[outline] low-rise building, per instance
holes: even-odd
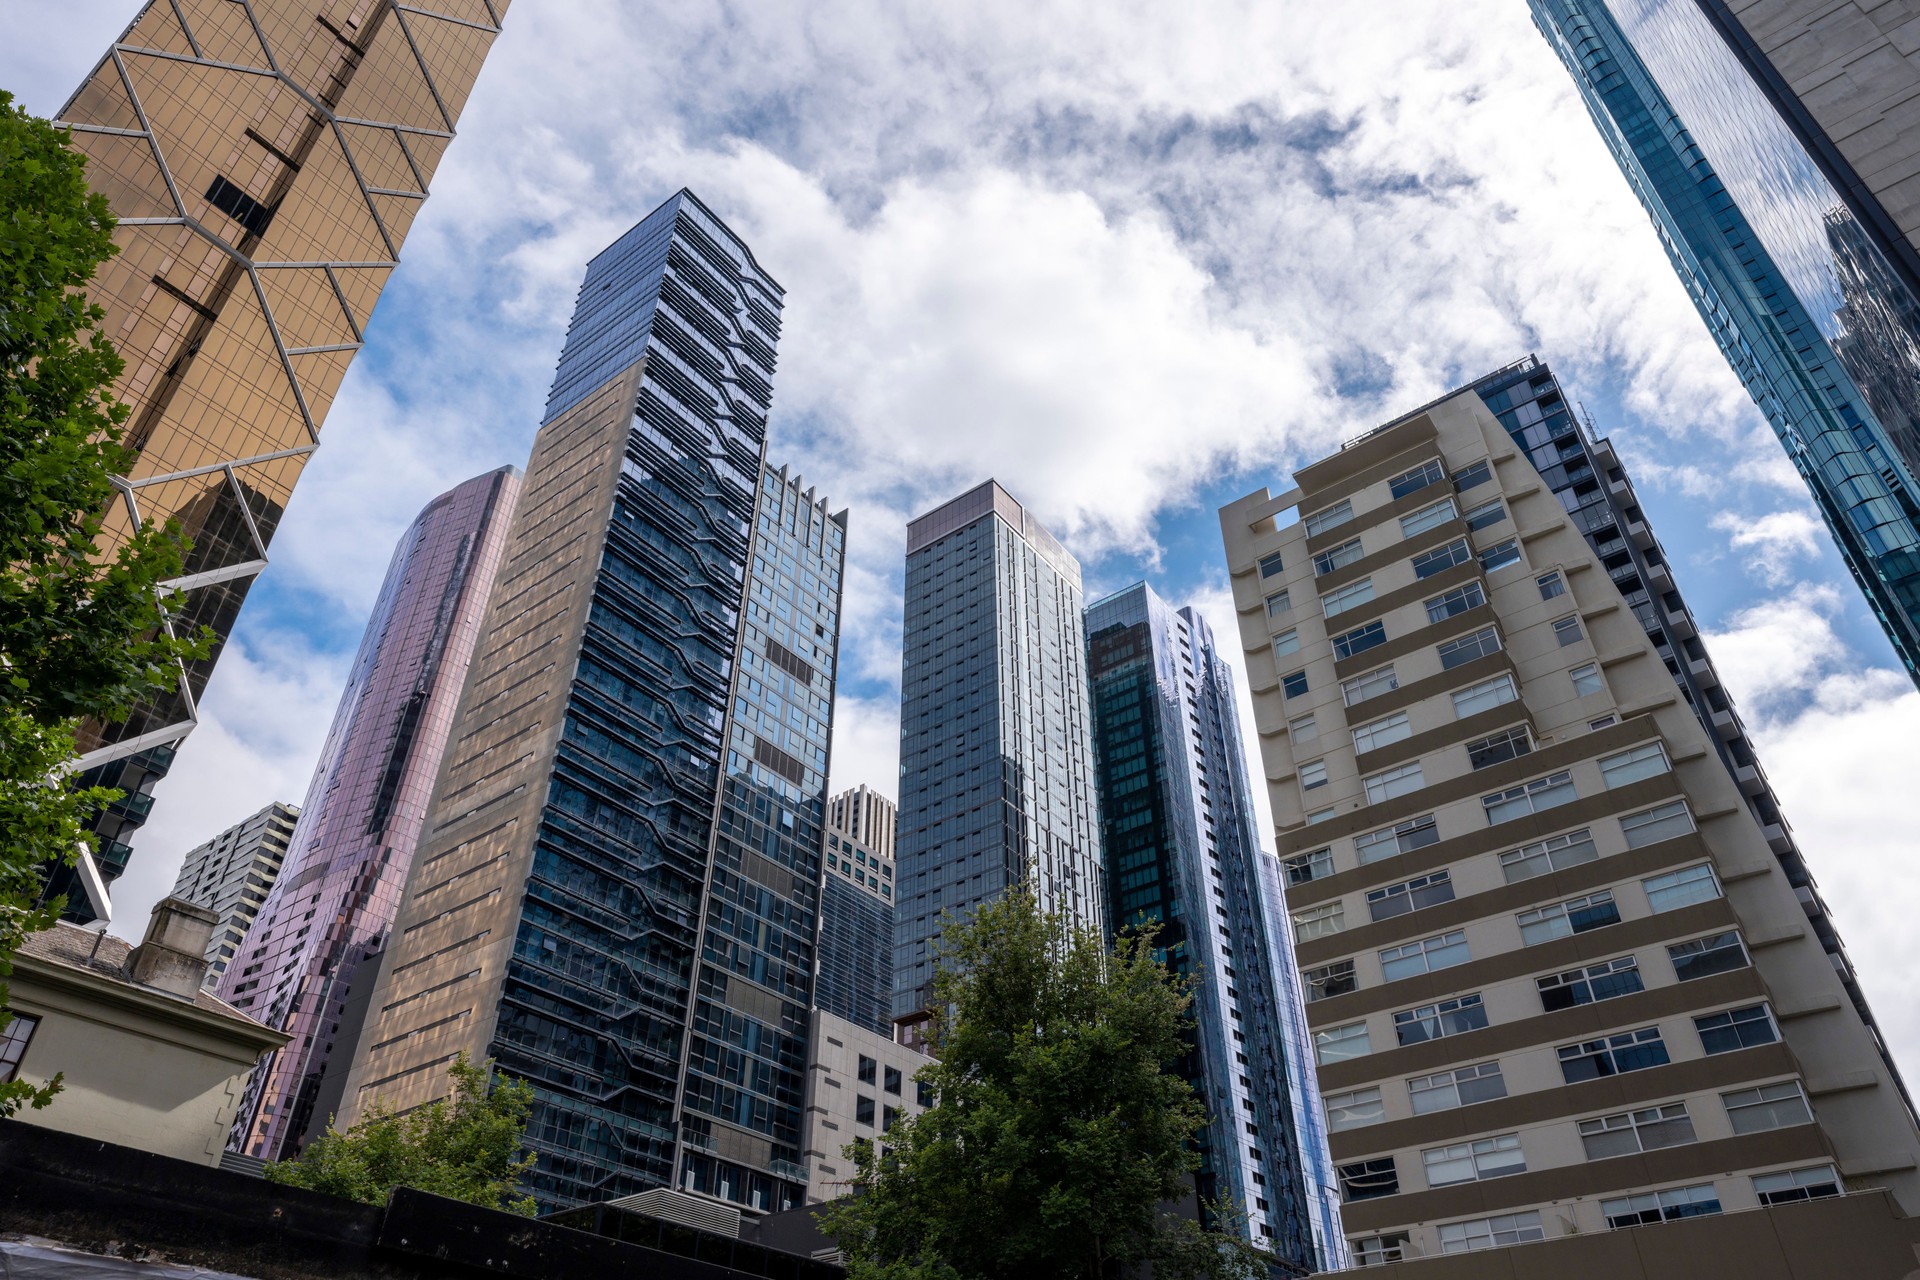
[[[843,1149],[858,1138],[877,1139],[899,1116],[916,1114],[932,1103],[931,1090],[914,1079],[915,1074],[932,1060],[921,1050],[816,1007],[811,1013],[809,1067],[806,1088],[804,1160],[808,1171],[807,1202],[814,1205],[847,1194],[854,1171],[853,1163]]]

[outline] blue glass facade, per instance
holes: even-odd
[[[822,886],[818,964],[814,1006],[877,1034],[891,1036],[894,912],[891,903],[837,875],[826,875]]]
[[[1153,920],[1170,968],[1196,982],[1190,1049],[1177,1068],[1207,1105],[1211,1121],[1197,1138],[1202,1164],[1195,1183],[1202,1200],[1232,1202],[1246,1214],[1250,1241],[1273,1254],[1285,1274],[1302,1274],[1338,1264],[1343,1248],[1336,1184],[1329,1159],[1284,908],[1263,880],[1262,864],[1276,861],[1260,849],[1243,760],[1230,669],[1219,655],[1208,627],[1191,609],[1173,610],[1142,583],[1090,606],[1086,614],[1109,919],[1116,928]]]
[[[1920,306],[1805,148],[1695,3],[1673,0],[1529,0],[1536,22],[1572,74],[1608,146],[1656,225],[1664,246],[1713,335],[1803,475],[1845,559],[1910,674],[1920,683],[1920,420],[1915,414],[1920,373]]]

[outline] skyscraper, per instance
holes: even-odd
[[[1814,7],[1800,2],[1747,7],[1738,19],[1718,0],[1529,0],[1536,22],[1571,73],[1607,145],[1650,215],[1673,264],[1712,334],[1805,480],[1845,560],[1913,679],[1920,683],[1920,429],[1913,389],[1920,373],[1920,261],[1878,198],[1910,191],[1913,182],[1863,184],[1808,114],[1808,105],[1847,114],[1845,80],[1831,80],[1803,102],[1777,78],[1754,80],[1766,60],[1742,33],[1740,22],[1765,20],[1769,31],[1784,33]],[[1792,59],[1821,62],[1828,37],[1850,27],[1844,3],[1819,6],[1833,23],[1793,45]],[[1896,205],[1911,219],[1912,195]],[[1873,171],[1889,180],[1899,165]],[[1903,138],[1896,151],[1920,145]]]
[[[194,544],[175,587],[187,598],[179,626],[228,634],[302,469],[448,144],[510,0],[151,0],[57,116],[88,160],[87,176],[119,218],[119,256],[103,264],[88,294],[106,313],[100,328],[127,362],[114,394],[132,408],[126,440],[137,452],[121,501],[110,510],[102,543],[109,550],[140,524],[175,519]],[[208,658],[189,664],[176,690],[150,698],[122,723],[86,725],[80,740],[87,781],[119,786],[130,795],[100,818],[99,867],[109,882],[126,867],[131,832],[143,822],[218,658],[219,644]]]
[[[894,852],[895,810],[893,803],[864,785],[832,797],[828,809],[814,998],[815,1006],[879,1036],[891,1038],[895,872]]]
[[[360,965],[385,946],[408,876],[520,487],[519,469],[508,466],[468,480],[427,504],[402,536],[374,606],[308,791],[306,804],[282,873],[219,990],[222,997],[293,1039],[255,1068],[236,1116],[230,1149],[267,1160],[291,1157],[311,1120],[325,1076],[347,1070],[353,1045],[337,1040],[347,992]]]
[[[233,959],[281,873],[301,810],[296,806],[275,801],[186,854],[171,896],[214,910],[221,918],[207,944],[207,985],[214,985]]]
[[[1196,982],[1192,1044],[1179,1069],[1206,1107],[1210,1121],[1196,1139],[1202,1164],[1194,1182],[1202,1201],[1232,1201],[1247,1215],[1248,1238],[1298,1274],[1338,1267],[1344,1253],[1334,1179],[1317,1122],[1318,1094],[1308,1073],[1289,1072],[1308,1052],[1286,1029],[1303,1018],[1297,973],[1280,920],[1269,921],[1260,864],[1274,860],[1261,849],[1245,772],[1231,674],[1206,624],[1190,607],[1174,611],[1143,582],[1091,605],[1086,614],[1109,919],[1116,928],[1151,920],[1171,970]],[[1310,1091],[1297,1108],[1292,1093],[1302,1084]]]
[[[762,463],[782,294],[742,241],[690,193],[682,190],[595,258],[586,272],[413,871],[342,1106],[349,1119],[376,1099],[407,1108],[446,1093],[446,1063],[462,1049],[533,1085],[536,1101],[526,1140],[538,1158],[528,1188],[550,1209],[669,1185],[762,1211],[803,1201],[802,1112],[846,522],[800,481]]]
[[[1825,944],[1830,927],[1780,826],[1763,822],[1735,718],[1711,700],[1710,664],[1648,630],[1686,638],[1692,628],[1616,457],[1557,412],[1544,371],[1523,364],[1482,381],[1517,431],[1468,388],[1395,422],[1296,473],[1297,489],[1251,494],[1221,512],[1275,819],[1347,1232],[1360,1264],[1597,1235],[1587,1257],[1620,1263],[1604,1232],[1884,1187],[1910,1212],[1920,1201],[1920,1138],[1896,1077]],[[1634,1251],[1651,1257],[1664,1246],[1649,1236]],[[1597,484],[1623,505],[1589,501]],[[1668,653],[1691,680],[1677,685]]]
[[[989,481],[909,523],[906,555],[901,758],[896,905],[894,1016],[907,1017],[925,1009],[933,973],[931,949],[944,912],[964,913],[1021,881],[1035,885],[1041,903],[1089,926],[1105,925],[1079,563],[999,484]]]

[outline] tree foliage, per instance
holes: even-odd
[[[1109,950],[1097,932],[1072,927],[1020,889],[980,908],[967,923],[950,922],[941,944],[934,993],[933,1047],[938,1057],[915,1076],[934,1090],[934,1106],[896,1121],[879,1144],[860,1142],[846,1149],[855,1166],[854,1194],[831,1205],[822,1222],[847,1257],[852,1280],[994,1280],[1042,1276],[1105,1280],[1151,1266],[1156,1277],[1249,1277],[1259,1274],[1258,1254],[1232,1234],[1209,1234],[1173,1206],[1192,1195],[1186,1177],[1199,1166],[1191,1140],[1207,1118],[1189,1085],[1166,1069],[1183,1052],[1182,1029],[1192,995],[1155,957],[1151,933],[1129,933]]]
[[[176,526],[150,525],[103,550],[100,539],[115,495],[113,477],[126,471],[132,458],[120,439],[128,410],[110,394],[123,363],[97,326],[104,314],[82,292],[101,262],[116,253],[107,201],[85,184],[83,157],[66,146],[67,134],[13,105],[11,95],[0,91],[0,979],[26,933],[51,926],[63,902],[38,903],[45,866],[75,858],[91,813],[119,793],[66,785],[80,718],[121,719],[141,695],[172,683],[181,657],[204,652],[206,637],[177,640],[162,628],[164,605],[156,586],[179,573],[185,551]],[[0,1086],[0,1116],[50,1100],[52,1085],[36,1090],[15,1081]],[[0,985],[0,1027],[6,1022],[4,985]]]
[[[452,1096],[399,1115],[377,1104],[345,1133],[332,1128],[309,1144],[297,1159],[269,1164],[264,1172],[268,1180],[371,1204],[383,1204],[393,1187],[404,1186],[482,1206],[530,1216],[536,1211],[533,1198],[517,1194],[517,1181],[534,1164],[534,1156],[521,1154],[522,1140],[533,1100],[532,1088],[523,1082],[492,1077],[492,1062],[475,1066],[463,1051],[451,1066]]]

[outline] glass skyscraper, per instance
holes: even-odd
[[[144,701],[120,724],[87,724],[81,735],[83,782],[116,786],[128,794],[96,820],[98,869],[109,882],[127,866],[132,832],[145,821],[178,743],[196,722],[196,707],[306,461],[319,444],[321,427],[454,132],[510,0],[246,0],[150,0],[57,115],[88,162],[86,178],[112,205],[120,254],[102,265],[87,295],[106,311],[100,329],[126,361],[113,395],[130,407],[126,439],[136,455],[101,537],[105,554],[144,522],[176,520],[193,545],[175,587],[186,601],[175,627],[215,631],[214,652],[184,668],[177,688]],[[50,892],[67,894],[72,919],[91,916],[69,870],[55,870]]]
[[[1261,849],[1243,758],[1231,674],[1206,623],[1190,607],[1174,611],[1143,583],[1091,605],[1086,614],[1109,918],[1115,928],[1153,921],[1170,969],[1196,982],[1191,1047],[1178,1068],[1206,1105],[1210,1119],[1197,1141],[1202,1161],[1195,1188],[1203,1201],[1230,1201],[1246,1214],[1250,1241],[1275,1255],[1292,1275],[1335,1267],[1344,1253],[1336,1183],[1329,1158],[1282,896],[1275,896],[1278,862]],[[1274,863],[1271,887],[1262,878],[1265,863]]]
[[[416,863],[344,1097],[347,1120],[377,1099],[403,1109],[445,1094],[447,1060],[463,1049],[534,1085],[537,1100],[526,1138],[538,1158],[528,1188],[549,1209],[672,1185],[759,1212],[801,1204],[807,1177],[799,1152],[846,522],[799,480],[762,462],[783,294],[740,239],[690,193],[681,191],[589,263]]]
[[[1805,118],[1791,128],[1780,107],[1795,105],[1790,93],[1767,95],[1726,37],[1733,29],[1703,13],[1726,7],[1704,0],[1530,0],[1536,22],[1571,72],[1608,146],[1656,225],[1664,246],[1713,335],[1800,471],[1852,571],[1910,674],[1920,683],[1920,397],[1920,317],[1906,239],[1891,233],[1872,192],[1848,180],[1842,163]]]
[[[346,1070],[353,1046],[335,1039],[357,968],[386,944],[408,875],[507,536],[520,481],[518,468],[505,467],[468,480],[427,504],[402,536],[374,606],[279,875],[222,978],[219,995],[293,1039],[264,1057],[251,1075],[228,1144],[236,1152],[275,1160],[295,1154],[313,1115],[325,1075]]]
[[[899,1019],[926,1009],[942,913],[964,914],[1018,882],[1032,883],[1042,904],[1088,926],[1105,922],[1079,563],[999,484],[989,481],[909,523],[906,561],[893,1014]]]
[[[814,1006],[880,1036],[892,1036],[894,845],[896,810],[893,804],[864,785],[831,798],[827,819]]]

